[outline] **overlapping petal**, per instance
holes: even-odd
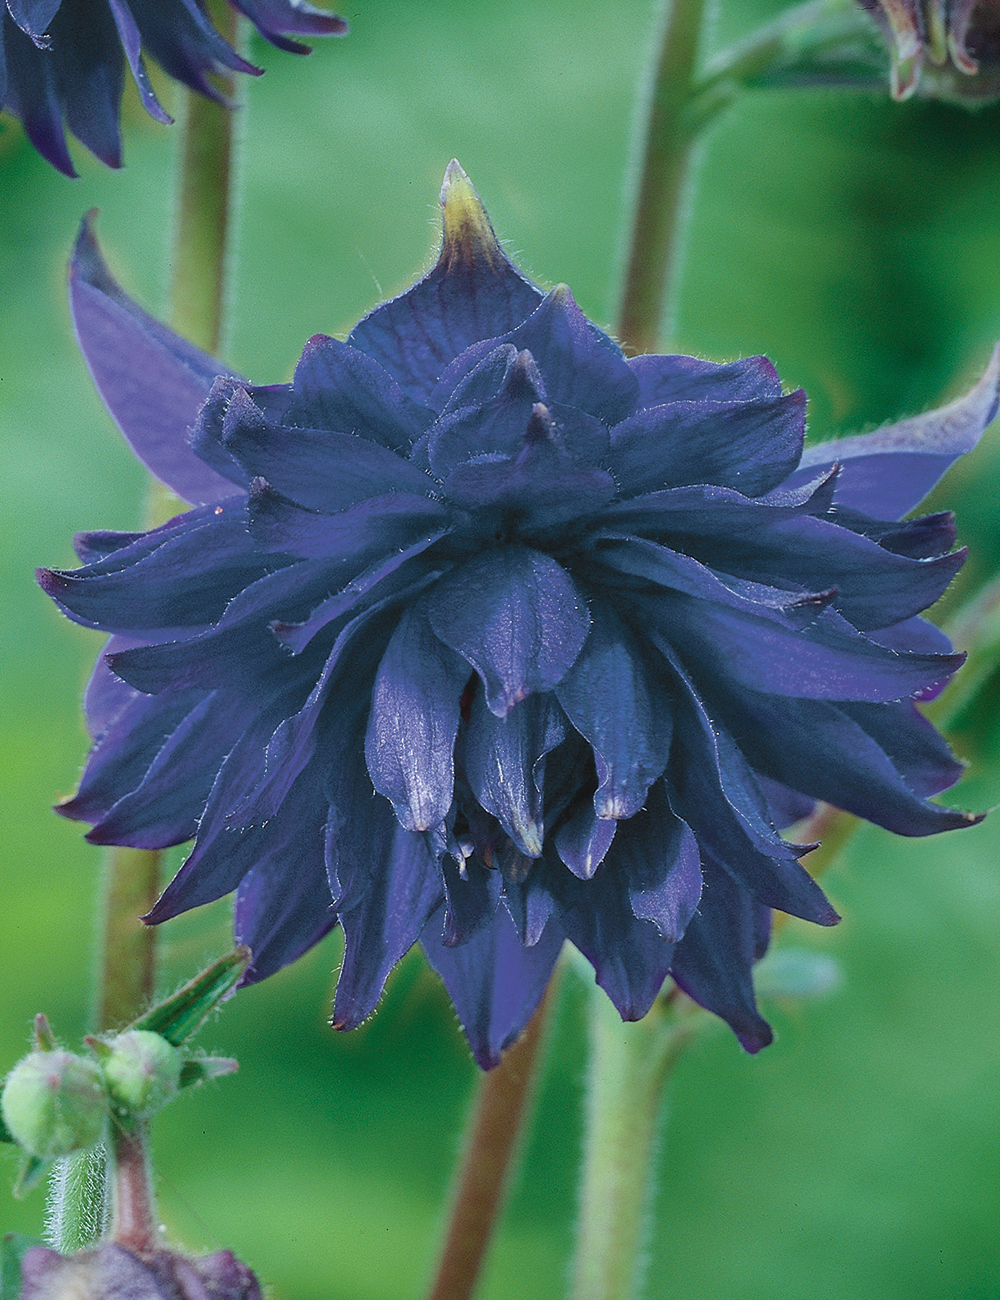
[[[803,405],[762,357],[721,365],[686,357],[625,358],[560,289],[545,297],[509,264],[467,179],[453,163],[445,180],[443,252],[422,281],[363,320],[345,344],[320,335],[309,341],[290,384],[262,387],[244,382],[155,323],[113,283],[86,229],[74,263],[73,294],[82,347],[110,407],[139,453],[196,506],[150,534],[89,533],[77,540],[82,570],[42,572],[42,585],[74,620],[115,632],[87,693],[94,746],[78,793],[60,811],[94,823],[92,840],[156,847],[194,836],[194,849],[147,919],[156,922],[236,890],[236,935],[253,949],[252,981],[291,961],[340,921],[346,942],[333,1023],[349,1029],[373,1012],[393,964],[419,939],[452,998],[477,1060],[488,1069],[526,1024],[566,939],[578,947],[624,1018],[644,1016],[668,976],[730,1024],[750,1052],[771,1040],[753,996],[753,965],[767,947],[772,907],[829,926],[837,913],[807,871],[809,845],[792,844],[779,832],[823,799],[905,835],[926,835],[978,820],[928,801],[962,770],[915,704],[940,689],[962,660],[920,613],[940,595],[964,560],[950,515],[898,521],[953,457],[970,449],[996,410],[999,357],[969,395],[940,412],[802,453]],[[262,22],[285,10],[279,0],[246,5]]]

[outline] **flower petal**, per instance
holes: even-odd
[[[543,295],[512,266],[500,247],[487,216],[466,175],[455,161],[447,169],[441,195],[444,223],[442,250],[434,268],[407,292],[377,308],[354,328],[347,342],[380,362],[408,395],[420,403],[428,400],[442,373],[455,356],[482,339],[504,335],[533,312]]]
[[[276,47],[292,53],[309,53],[309,47],[284,37],[289,32],[311,36],[337,36],[346,34],[348,27],[344,19],[317,8],[306,0],[233,0],[234,5],[251,20],[262,36]]]
[[[460,718],[460,700],[470,672],[467,661],[436,638],[427,619],[426,604],[422,603],[405,611],[381,660],[375,680],[365,748],[369,772],[376,789],[390,800],[401,825],[408,831],[427,831],[442,821],[451,807],[454,781],[454,746]]]
[[[190,448],[189,433],[217,375],[232,374],[223,364],[191,345],[150,316],[123,292],[108,272],[91,230],[92,214],[83,220],[70,267],[70,301],[76,335],[99,393],[133,450],[146,467],[181,497],[196,504],[212,502],[232,494],[232,484],[198,459]]]
[[[672,728],[672,694],[645,650],[606,602],[594,602],[592,609],[593,627],[579,658],[556,689],[557,698],[576,729],[584,736],[593,748],[599,786],[594,798],[594,809],[600,818],[630,818],[643,806],[650,786],[664,771],[670,751]]]
[[[1000,344],[996,345],[982,377],[964,396],[941,408],[885,426],[869,434],[834,440],[805,449],[800,470],[788,481],[795,484],[803,474],[839,462],[841,467],[836,496],[838,503],[877,517],[900,517],[915,507],[937,482],[957,457],[971,451],[996,415],[1000,398]]]
[[[681,355],[642,355],[626,360],[639,384],[638,403],[641,409],[669,402],[737,402],[781,398],[782,387],[777,372],[767,358],[759,356],[740,359],[733,362],[720,364]]]
[[[429,961],[441,976],[479,1066],[489,1070],[499,1063],[502,1052],[519,1037],[545,991],[563,943],[563,935],[557,924],[551,921],[537,943],[526,948],[520,942],[513,922],[502,908],[497,912],[495,922],[458,947],[448,947],[440,940],[443,908],[432,914],[420,938]]]
[[[756,498],[782,484],[800,463],[805,425],[805,393],[799,390],[788,395],[747,402],[679,401],[644,409],[617,425],[611,432],[610,466],[625,496],[666,488],[709,483],[739,490],[745,497]]]
[[[517,545],[508,545],[481,552],[443,577],[431,595],[429,609],[431,624],[437,636],[461,654],[482,677],[490,710],[501,718],[530,693],[552,689],[563,678],[584,646],[591,618],[568,573],[549,555]]]
[[[772,1041],[772,1031],[757,1009],[752,976],[753,965],[766,951],[769,912],[754,901],[746,890],[710,860],[703,859],[705,886],[702,904],[675,950],[671,972],[678,985],[699,1004],[718,1015],[730,1025],[744,1049],[753,1054]]]

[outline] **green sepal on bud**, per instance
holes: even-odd
[[[232,993],[251,959],[250,949],[241,945],[231,953],[217,961],[171,996],[155,1006],[134,1022],[129,1028],[133,1030],[151,1031],[161,1036],[175,1046],[180,1046],[198,1030],[212,1011]]]
[[[94,1145],[101,1139],[109,1112],[108,1092],[100,1066],[90,1060],[59,1049],[32,1052],[18,1063],[7,1078],[0,1101],[5,1128],[20,1147],[37,1160],[48,1161]]]
[[[89,1038],[85,1041],[99,1057],[111,1102],[115,1110],[138,1119],[149,1118],[176,1096],[179,1089],[183,1062],[180,1051],[159,1034],[150,1031],[131,1029],[106,1042]]]

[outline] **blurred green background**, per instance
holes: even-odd
[[[649,1244],[648,1295],[656,1300],[995,1300],[1000,1294],[1000,958],[1000,822],[939,839],[912,843],[864,830],[826,880],[844,923],[831,932],[790,925],[780,939],[835,955],[845,976],[838,991],[807,1007],[769,1006],[779,1042],[752,1060],[721,1027],[687,1054],[672,1088]],[[650,18],[646,1],[610,6],[597,0],[371,0],[342,6],[353,33],[300,61],[254,42],[268,75],[247,86],[228,361],[258,383],[285,380],[306,337],[340,331],[427,265],[436,236],[436,195],[445,163],[457,155],[477,185],[508,248],[541,283],[569,282],[586,312],[605,325],[613,317],[616,249],[635,84],[645,64]],[[765,351],[789,384],[807,387],[814,435],[855,431],[922,408],[968,384],[1000,331],[1000,113],[816,93],[749,98],[715,128],[702,156],[680,291],[676,343],[712,359]],[[0,1074],[25,1050],[31,1015],[44,1008],[67,1041],[87,1030],[99,857],[48,805],[72,789],[86,747],[77,704],[98,641],[60,618],[31,582],[34,565],[69,565],[74,530],[138,525],[144,481],[95,395],[73,341],[64,298],[64,266],[81,213],[100,207],[99,235],[122,282],[155,312],[165,309],[174,133],[148,121],[129,99],[125,170],[109,174],[78,150],[82,180],[70,184],[34,155],[11,120],[0,122],[0,381],[3,677]],[[435,1254],[452,1159],[475,1073],[442,990],[417,957],[404,962],[373,1022],[348,1037],[326,1027],[339,942],[333,937],[281,976],[240,995],[201,1036],[205,1049],[240,1057],[240,1074],[180,1100],[157,1124],[162,1219],[193,1250],[231,1247],[257,1269],[278,1300],[387,1300],[419,1296]],[[481,1291],[485,1300],[561,1297],[571,1239],[585,1037],[580,992],[568,979],[524,1164]],[[952,603],[999,568],[1000,425],[936,499],[955,507],[972,554]],[[228,944],[225,904],[164,928],[166,990]],[[998,799],[1000,757],[990,726],[980,727],[976,767],[953,800],[982,809]],[[711,40],[720,43],[783,7],[774,0],[721,0]],[[43,1193],[17,1204],[0,1188],[0,1229],[40,1232]]]

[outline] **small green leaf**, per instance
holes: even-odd
[[[42,1012],[35,1015],[33,1027],[37,1050],[42,1051],[53,1051],[57,1049],[58,1045],[52,1032],[46,1016]]]
[[[214,1008],[230,994],[249,963],[251,956],[249,948],[241,946],[209,967],[169,998],[151,1009],[130,1025],[130,1029],[150,1031],[159,1034],[174,1046],[180,1046],[197,1031]]]
[[[0,1300],[18,1300],[21,1288],[21,1261],[29,1249],[44,1244],[25,1235],[17,1233],[11,1233],[4,1236],[0,1244]]]
[[[13,1194],[16,1199],[22,1199],[35,1189],[44,1178],[53,1161],[29,1155],[22,1166],[13,1188]]]
[[[218,1077],[233,1073],[238,1069],[238,1062],[231,1058],[200,1057],[185,1061],[181,1068],[179,1087],[182,1088]]]

